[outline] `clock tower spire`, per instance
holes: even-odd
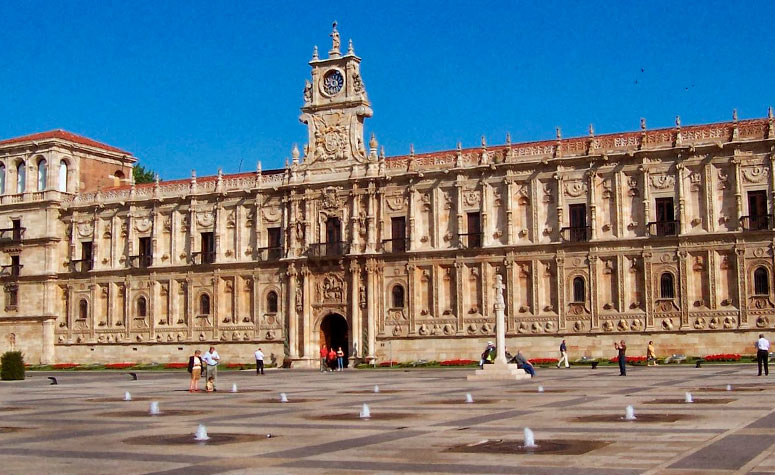
[[[363,120],[373,114],[360,73],[361,58],[356,56],[350,40],[346,54],[341,54],[341,42],[336,21],[330,34],[332,44],[328,58],[319,58],[316,53],[309,63],[311,67],[311,80],[305,81],[303,106],[300,121],[307,125],[309,137],[308,152],[302,167],[309,170],[320,169],[351,174],[363,170],[369,159],[364,143]]]

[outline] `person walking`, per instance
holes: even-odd
[[[567,352],[567,347],[566,342],[563,338],[559,349],[561,354],[561,358],[559,360],[557,364],[557,368],[560,368],[561,365],[564,361],[565,368],[569,368],[569,364]]]
[[[201,350],[195,350],[194,354],[189,358],[188,367],[188,371],[191,375],[190,385],[189,392],[199,392],[198,386],[201,375],[202,367]]]
[[[217,392],[217,370],[220,358],[217,352],[213,346],[211,346],[208,351],[204,354],[202,358],[206,365],[208,382],[212,377],[213,385],[213,390]]]
[[[618,353],[618,361],[620,372],[620,376],[626,376],[626,345],[624,340],[622,340],[618,343],[614,342],[614,346]]]
[[[328,351],[327,350],[326,345],[322,345],[320,349],[319,355],[320,357],[320,372],[326,372],[326,368],[327,364],[326,363]]]
[[[254,354],[256,361],[256,375],[264,375],[264,354],[261,349],[262,348],[258,348],[258,349]]]
[[[653,366],[658,366],[658,365],[655,354],[655,350],[654,346],[653,341],[649,341],[648,343],[647,350],[647,366],[652,366],[650,362],[653,362]]]
[[[344,353],[341,347],[338,347],[336,354],[337,363],[337,367],[338,371],[343,371],[343,361]]]
[[[768,363],[769,355],[770,343],[764,336],[764,334],[759,334],[759,338],[756,343],[757,355],[758,372],[758,376],[762,376],[762,368],[764,368],[764,373],[766,377],[768,374]]]

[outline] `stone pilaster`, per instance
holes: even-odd
[[[566,316],[565,291],[564,284],[565,280],[564,257],[564,251],[558,251],[555,260],[556,268],[555,285],[558,303],[557,301],[558,309],[557,307],[558,319],[558,329],[563,330],[566,328]]]
[[[362,319],[359,303],[359,294],[361,282],[361,273],[360,266],[357,260],[353,259],[349,263],[350,283],[349,287],[350,291],[350,308],[352,335],[353,344],[358,343],[358,352],[352,355],[357,358],[362,354],[363,344],[361,338],[363,334]],[[380,333],[385,330],[381,325],[380,328],[374,330]]]
[[[589,293],[589,300],[591,312],[592,313],[591,328],[595,329],[600,328],[600,324],[599,317],[600,313],[597,295],[598,290],[597,286],[598,268],[599,259],[597,255],[589,254],[589,268],[588,270],[590,278]]]
[[[367,321],[368,343],[368,358],[372,361],[375,357],[376,336],[375,317],[377,304],[376,299],[375,284],[377,268],[377,263],[372,257],[366,261],[367,281]],[[410,328],[414,327],[410,322]]]
[[[748,325],[748,317],[747,313],[748,301],[747,273],[745,263],[745,247],[738,243],[734,248],[736,258],[737,286],[738,304],[740,317],[739,326],[744,327]]]
[[[737,229],[740,229],[741,224],[740,220],[743,215],[742,188],[741,165],[741,160],[736,157],[731,160],[731,162],[734,166],[734,173],[735,177],[734,184],[734,192],[736,204],[736,217],[735,221]]]
[[[516,206],[516,186],[513,178],[507,177],[505,180],[506,185],[505,198],[503,201],[505,203],[506,211],[506,228],[507,246],[515,245],[516,239],[514,214]],[[513,312],[510,316],[514,316]]]
[[[684,180],[685,168],[684,164],[680,162],[676,164],[676,184],[678,195],[678,209],[679,231],[682,235],[686,233],[686,197]],[[679,154],[679,160],[682,158]]]
[[[598,176],[596,171],[592,170],[588,174],[588,205],[590,214],[589,221],[589,225],[591,229],[591,239],[594,240],[598,238],[597,213],[597,201],[598,201],[596,184]]]
[[[288,320],[287,325],[288,332],[289,354],[290,358],[298,358],[298,317],[295,308],[295,297],[297,285],[297,270],[294,263],[289,263],[286,273],[288,285],[287,286],[288,291],[285,299],[286,305],[285,311]]]

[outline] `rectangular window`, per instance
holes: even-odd
[[[748,230],[766,230],[769,226],[769,219],[767,207],[767,201],[766,192],[762,190],[750,191],[747,193],[748,199],[748,221],[747,226]]]
[[[587,241],[587,227],[586,204],[571,204],[569,207],[569,218],[570,226],[568,239],[573,242]]]
[[[671,236],[677,234],[677,224],[675,220],[674,211],[673,198],[655,198],[656,217],[656,221],[655,225],[656,229],[656,234],[659,236]]]
[[[201,248],[200,250],[202,258],[201,263],[205,264],[205,262],[209,264],[215,262],[214,241],[214,236],[213,232],[205,232],[201,234]]]
[[[17,219],[13,219],[15,220],[12,220],[12,237],[13,241],[20,241],[21,239],[22,229],[21,224],[21,220]]]
[[[282,249],[282,240],[281,242],[282,231],[280,227],[273,227],[267,229],[267,248],[268,253],[267,257],[271,260],[279,259],[281,257]]]
[[[406,219],[402,215],[401,217],[391,217],[391,245],[390,252],[406,252]]]
[[[93,263],[93,242],[81,242],[81,251],[82,271],[87,271],[92,269]]]
[[[471,212],[467,214],[467,248],[479,248],[482,244],[482,236],[480,220],[481,218],[479,212]]]
[[[11,276],[14,277],[18,277],[20,273],[20,256],[18,255],[12,255],[11,258]]]
[[[18,286],[14,285],[7,285],[5,288],[6,306],[6,310],[16,310],[18,305]]]
[[[139,260],[139,267],[143,268],[148,267],[152,264],[152,256],[151,237],[140,237],[139,240],[138,252]]]

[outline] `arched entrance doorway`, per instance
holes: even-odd
[[[332,348],[336,351],[340,346],[344,354],[344,366],[348,367],[349,350],[348,325],[346,320],[341,314],[332,313],[323,318],[320,327],[320,345],[325,344],[328,349]]]

